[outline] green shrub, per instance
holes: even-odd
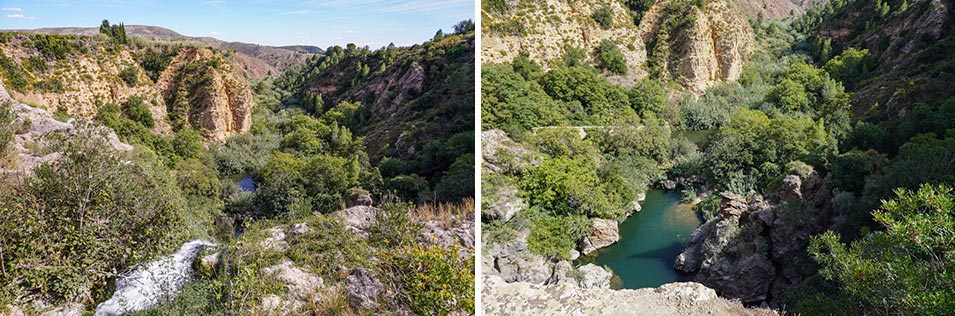
[[[139,68],[134,66],[128,66],[121,70],[119,74],[120,78],[130,87],[136,86],[138,84],[139,72]]]
[[[457,247],[426,246],[418,244],[405,246],[385,253],[382,263],[389,286],[402,293],[397,297],[414,312],[420,315],[439,315],[443,316],[462,312],[466,313],[473,312],[474,306],[474,268],[472,260],[459,260],[459,251]]]
[[[603,39],[600,43],[599,49],[599,54],[601,61],[601,68],[609,71],[614,74],[622,75],[626,75],[628,71],[624,56],[617,44],[608,39]]]
[[[841,285],[843,293],[864,310],[870,311],[877,315],[932,315],[955,309],[955,264],[951,258],[951,242],[955,228],[955,199],[951,188],[947,186],[922,185],[916,192],[900,188],[895,191],[897,198],[883,203],[880,209],[873,212],[873,216],[884,229],[870,234],[848,244],[843,244],[835,233],[829,232],[813,238],[808,250],[814,260],[820,264],[820,275]]]
[[[165,252],[184,238],[187,232],[182,230],[183,202],[173,182],[152,170],[155,166],[127,163],[128,159],[113,151],[105,141],[91,132],[84,132],[74,137],[67,137],[56,141],[54,147],[63,153],[63,158],[54,163],[41,165],[34,169],[34,176],[21,187],[14,190],[4,190],[0,205],[0,239],[4,245],[16,244],[17,248],[5,248],[3,266],[7,273],[0,276],[5,287],[2,296],[29,294],[48,298],[56,302],[80,294],[83,288],[89,288],[96,297],[111,274]]]
[[[663,113],[666,109],[668,105],[666,91],[661,83],[655,80],[644,79],[639,81],[632,87],[628,93],[630,104],[638,114],[644,117],[651,113],[658,115]]]
[[[466,154],[459,157],[449,168],[447,172],[435,186],[434,189],[437,200],[443,202],[455,202],[474,195],[474,185],[475,181],[474,174],[474,158],[473,154]]]
[[[155,122],[149,109],[140,96],[130,96],[124,105],[125,114],[132,120],[141,124],[146,127],[151,128],[155,126]]]
[[[16,132],[14,124],[15,114],[4,105],[0,105],[0,160],[3,160],[10,152],[14,147],[14,133]]]
[[[613,11],[611,6],[607,5],[604,5],[597,9],[593,12],[592,17],[603,29],[610,29],[613,25]]]
[[[578,240],[589,234],[591,228],[589,219],[584,216],[560,216],[556,217],[548,216],[539,216],[532,220],[530,235],[527,238],[528,249],[533,252],[551,259],[570,260],[570,251],[576,248]]]

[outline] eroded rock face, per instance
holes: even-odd
[[[216,67],[206,67],[206,73],[200,74],[187,74],[195,76],[199,75],[209,79],[205,85],[199,85],[195,87],[185,87],[182,79],[184,71],[188,65],[199,63],[206,63],[222,58],[218,53],[206,48],[182,48],[156,82],[165,100],[173,100],[184,97],[191,99],[188,121],[206,137],[212,140],[220,141],[235,133],[245,133],[251,128],[254,99],[251,91],[245,79],[239,73],[234,71],[229,63],[222,62]]]
[[[127,152],[133,149],[131,145],[121,142],[115,133],[110,129],[71,119],[66,122],[60,121],[53,117],[48,111],[20,103],[12,98],[1,81],[0,83],[0,107],[8,107],[14,113],[15,117],[13,124],[18,127],[14,129],[13,151],[11,154],[15,163],[8,169],[0,168],[0,173],[14,173],[27,174],[32,173],[32,169],[41,164],[55,161],[61,157],[61,153],[53,151],[51,147],[50,136],[60,133],[69,136],[75,136],[81,133],[87,133],[92,137],[97,137],[103,140],[117,152]]]
[[[485,206],[482,210],[482,216],[492,220],[499,220],[505,222],[509,221],[518,213],[528,207],[528,203],[523,200],[519,195],[518,189],[513,185],[508,183],[504,183],[493,185],[489,183],[485,183],[490,194],[483,195],[485,198],[483,202]]]
[[[537,153],[523,145],[514,141],[508,137],[504,131],[498,130],[482,131],[481,141],[483,162],[482,166],[491,172],[516,174],[531,166],[537,166],[540,162]]]
[[[570,1],[548,0],[532,6],[510,6],[503,12],[489,12],[484,21],[491,31],[482,36],[482,56],[486,64],[511,61],[521,52],[528,52],[529,58],[548,68],[549,61],[562,58],[568,47],[579,47],[594,55],[602,40],[608,39],[614,42],[622,52],[627,68],[627,75],[605,74],[610,81],[628,86],[648,76],[646,65],[654,50],[652,46],[656,42],[661,29],[673,24],[670,20],[693,16],[692,23],[668,32],[667,49],[670,58],[666,58],[663,77],[674,79],[690,90],[699,93],[717,82],[738,80],[746,61],[754,50],[755,39],[740,7],[727,0],[709,1],[703,9],[692,6],[678,12],[667,12],[672,1],[658,1],[646,12],[638,27],[621,3],[610,2],[612,24],[607,29],[595,23],[591,15],[608,3],[593,1]],[[509,34],[505,31],[498,31],[495,27],[519,25],[526,31],[519,34]]]
[[[368,230],[375,224],[378,210],[376,208],[369,206],[354,206],[341,211],[334,212],[332,216],[337,216],[343,219],[345,223],[345,228],[363,237],[367,238],[369,234]]]
[[[778,315],[775,311],[763,309],[747,309],[738,302],[717,297],[715,291],[697,283],[675,283],[667,284],[655,289],[650,288],[634,290],[613,290],[606,288],[582,288],[569,282],[562,282],[545,285],[522,282],[508,283],[496,276],[485,276],[482,294],[485,315],[685,315],[689,316],[706,315]]]
[[[348,294],[349,303],[353,308],[370,309],[375,308],[378,304],[378,298],[384,291],[384,286],[381,282],[370,270],[361,268],[352,270],[345,280],[345,288]]]
[[[484,257],[483,264],[483,273],[491,275],[496,275],[506,282],[518,282],[543,283],[551,277],[552,273],[552,268],[550,263],[542,256],[532,253],[527,247],[527,243],[526,238],[529,233],[528,229],[518,233],[519,237],[502,243],[496,243],[483,246]]]
[[[608,246],[620,240],[618,224],[616,220],[596,218],[592,220],[592,229],[591,233],[580,241],[580,246],[581,252],[585,255],[589,255],[593,253],[597,250]]]
[[[687,247],[676,259],[673,268],[688,273],[695,273],[694,280],[715,289],[724,297],[739,299],[748,304],[758,304],[772,297],[777,297],[790,285],[799,283],[815,273],[804,252],[812,236],[828,229],[832,216],[829,202],[833,196],[822,180],[814,171],[804,175],[792,174],[786,176],[778,191],[771,193],[779,203],[771,204],[761,196],[754,195],[747,198],[730,193],[721,193],[720,215],[695,230]]]

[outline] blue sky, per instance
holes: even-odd
[[[290,45],[294,44],[313,45],[323,48],[350,43],[377,48],[392,42],[401,47],[429,40],[439,28],[449,32],[458,21],[474,18],[474,0],[300,0],[292,1],[270,0],[201,0],[195,1],[169,0],[0,0],[0,29],[30,29],[46,27],[97,27],[103,18],[116,23],[162,26],[189,36],[210,36],[225,40],[271,45]]]

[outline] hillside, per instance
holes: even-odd
[[[861,73],[852,74],[856,92],[852,101],[858,117],[891,121],[914,103],[934,103],[946,99],[955,88],[955,78],[952,71],[955,64],[948,53],[955,49],[955,7],[952,1],[860,1],[836,1],[822,9],[811,11],[800,26],[810,35],[808,41],[812,45],[814,54],[823,62],[849,48],[866,49],[868,53],[866,69]]]
[[[291,94],[292,98],[285,100],[316,116],[331,115],[335,104],[349,103],[357,107],[352,114],[356,119],[350,123],[357,136],[363,137],[371,160],[387,167],[381,171],[386,183],[413,187],[413,193],[404,194],[412,199],[433,198],[429,191],[436,190],[440,201],[453,182],[458,195],[473,190],[473,131],[471,123],[474,119],[474,32],[462,25],[459,32],[440,36],[422,44],[406,47],[389,47],[373,51],[352,46],[344,48],[332,46],[323,56],[314,58],[303,66],[289,71],[276,79],[275,85]]]
[[[955,308],[955,259],[950,248],[955,224],[955,168],[955,96],[952,84],[952,1],[917,1],[849,0],[823,2],[800,15],[781,14],[781,8],[807,3],[782,1],[752,2],[746,13],[729,9],[747,20],[752,33],[752,53],[739,67],[739,80],[714,81],[695,89],[678,80],[651,75],[627,88],[602,61],[609,55],[597,50],[598,62],[577,62],[553,46],[534,46],[533,42],[560,43],[566,39],[542,25],[580,25],[552,23],[540,17],[556,16],[597,25],[607,15],[616,29],[623,12],[616,3],[576,3],[564,5],[581,10],[565,16],[553,14],[562,4],[534,7],[524,3],[487,20],[491,32],[519,32],[484,37],[499,44],[482,70],[482,161],[483,271],[502,279],[491,303],[501,315],[519,307],[507,289],[522,291],[528,313],[557,310],[568,313],[594,308],[615,311],[629,298],[666,283],[691,281],[714,290],[717,296],[794,315],[946,315]],[[640,25],[650,25],[664,13],[654,1],[627,2],[647,4]],[[627,291],[570,291],[553,284],[565,279],[582,287],[623,287]],[[671,84],[676,81],[693,92],[674,99]],[[631,41],[633,32],[620,31],[609,38]],[[507,59],[501,55],[523,49],[527,52]],[[705,9],[716,3],[697,1]],[[595,292],[611,299],[598,301]]]
[[[647,4],[628,6],[618,1],[546,1],[543,5],[521,0],[516,6],[506,6],[503,1],[487,1],[482,6],[484,35],[482,53],[487,63],[509,62],[522,53],[547,68],[553,60],[579,59],[584,64],[592,64],[606,70],[605,74],[613,82],[629,86],[636,80],[648,78],[675,82],[685,88],[698,93],[719,82],[736,80],[754,48],[753,32],[739,7],[729,0],[705,1],[696,4],[682,0],[641,1]]]
[[[250,78],[262,78],[278,74],[292,67],[303,64],[309,56],[323,54],[323,49],[312,46],[293,46],[277,47],[237,42],[227,42],[211,37],[200,37],[186,36],[169,29],[156,26],[134,25],[125,26],[128,35],[152,41],[189,41],[202,43],[217,49],[235,51],[242,71]],[[44,34],[61,34],[94,36],[99,33],[99,29],[92,27],[63,27],[59,28],[44,28],[32,30],[19,30],[25,32],[34,32]]]
[[[149,113],[138,113],[145,127],[156,133],[170,135],[186,126],[195,129],[211,140],[221,140],[232,134],[248,131],[251,125],[252,94],[245,77],[236,71],[230,53],[208,48],[158,42],[125,45],[116,44],[109,38],[68,35],[50,35],[27,33],[5,32],[0,37],[2,76],[12,96],[16,99],[60,115],[91,119],[101,114],[104,108],[122,105],[128,114],[143,108]]]
[[[474,311],[474,173],[473,128],[474,42],[473,23],[465,20],[455,32],[412,47],[377,50],[334,47],[273,79],[248,79],[239,70],[240,53],[193,42],[146,41],[127,36],[122,25],[112,25],[96,36],[0,32],[0,271],[0,315],[377,315],[467,315]]]

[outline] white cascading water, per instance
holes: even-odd
[[[119,278],[116,282],[116,290],[110,299],[99,304],[96,309],[95,316],[104,316],[123,315],[130,312],[143,310],[154,305],[163,298],[173,298],[179,291],[192,277],[193,271],[192,264],[199,251],[204,247],[215,247],[217,244],[204,240],[194,240],[186,243],[174,254],[138,267]]]

